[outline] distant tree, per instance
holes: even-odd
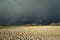
[[[55,23],[57,22],[53,22],[49,25],[54,26],[58,25]]]

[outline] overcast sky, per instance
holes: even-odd
[[[44,23],[56,22],[60,22],[60,0],[0,0],[0,24],[19,24],[32,23],[38,24],[41,23],[41,24]]]

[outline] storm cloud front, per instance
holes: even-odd
[[[9,24],[47,24],[51,22],[60,22],[60,0],[0,0],[0,25]]]

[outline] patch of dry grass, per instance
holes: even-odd
[[[47,27],[49,26],[44,27],[43,25],[43,27],[37,26],[39,27],[36,26],[34,27],[22,27],[14,28],[10,28],[6,29],[8,28],[4,29],[0,29],[0,40],[60,40],[60,27]]]

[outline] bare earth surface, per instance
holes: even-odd
[[[55,27],[47,26],[43,27],[45,26],[40,27],[42,26],[36,26],[34,27],[24,27],[12,28],[0,29],[0,40],[60,40],[60,27]]]

